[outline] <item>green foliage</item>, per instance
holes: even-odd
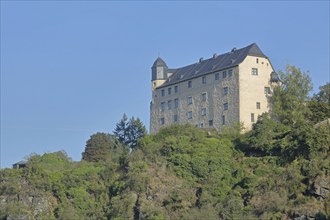
[[[125,113],[122,118],[116,125],[116,127],[114,131],[113,132],[116,137],[121,143],[126,144],[128,139],[128,123],[127,121],[128,119]]]
[[[74,219],[81,219],[82,217],[83,216],[79,215],[78,211],[71,206],[72,205],[66,205],[62,204],[58,207],[57,212],[58,212],[58,216],[57,218],[61,220]]]
[[[326,85],[319,87],[320,91],[316,94],[315,93],[312,99],[312,100],[307,103],[308,108],[310,109],[311,113],[309,116],[309,120],[313,122],[314,124],[330,118],[330,85],[329,81]]]
[[[32,211],[27,205],[21,204],[10,204],[6,205],[0,205],[0,219],[21,219],[25,217],[25,219],[32,219]]]
[[[330,118],[330,104],[325,102],[319,102],[315,100],[312,100],[307,103],[308,108],[309,108],[311,113],[308,118],[311,122],[315,124],[322,121],[327,119]]]
[[[305,121],[305,116],[310,114],[310,110],[307,108],[306,103],[308,99],[308,93],[312,90],[311,80],[309,76],[298,68],[288,65],[285,73],[279,70],[279,74],[282,82],[281,85],[274,87],[272,96],[270,96],[271,109],[272,117],[285,125],[296,126]]]
[[[117,124],[115,129],[113,133],[121,143],[131,148],[131,149],[135,149],[137,147],[138,143],[139,140],[146,135],[146,129],[142,122],[139,118],[135,119],[136,118],[132,117],[127,122],[127,117],[125,113],[122,118]]]
[[[273,120],[269,117],[266,112],[259,117],[257,121],[253,126],[252,130],[246,135],[247,138],[241,143],[240,148],[247,152],[259,154],[264,155],[279,155],[281,151],[281,147],[283,144],[283,139],[290,131],[290,127],[284,125],[278,122]]]
[[[330,105],[330,83],[328,82],[324,85],[319,87],[319,91],[320,90],[317,94],[314,94],[313,99],[314,100],[315,100],[318,102],[328,103],[326,104]]]
[[[141,193],[146,191],[150,178],[150,177],[147,171],[148,165],[141,157],[142,152],[137,152],[133,155],[134,159],[129,163],[129,167],[127,175],[127,184],[131,190],[135,191],[133,192]]]
[[[119,141],[115,138],[115,136],[105,133],[97,133],[92,135],[88,141],[87,141],[85,150],[82,154],[82,159],[91,162],[104,161],[107,159],[112,157],[112,154],[119,153],[123,152],[123,148]]]

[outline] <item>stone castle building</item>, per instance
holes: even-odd
[[[233,48],[230,52],[220,55],[214,54],[213,57],[205,60],[201,59],[196,63],[179,68],[173,69],[169,68],[163,60],[158,56],[152,67],[152,98],[150,108],[150,133],[155,133],[161,128],[176,123],[184,124],[189,123],[201,128],[214,128],[220,131],[226,126],[231,125],[238,122],[242,122],[246,130],[250,130],[259,115],[269,110],[267,98],[271,91],[271,85],[278,80],[268,57],[258,47],[255,43],[240,49]]]

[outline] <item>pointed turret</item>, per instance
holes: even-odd
[[[157,87],[161,85],[167,80],[168,76],[168,67],[165,62],[162,58],[158,57],[153,64],[152,69],[152,90],[153,90]]]
[[[157,80],[166,80],[167,78],[167,72],[168,68],[166,64],[162,58],[158,57],[154,63],[152,67],[152,81]]]

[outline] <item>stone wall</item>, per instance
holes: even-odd
[[[219,130],[223,127],[222,122],[222,115],[225,115],[226,121],[225,126],[239,120],[238,119],[239,112],[238,107],[238,67],[234,67],[229,69],[232,70],[232,76],[228,76],[228,69],[212,73],[206,75],[206,84],[202,83],[202,76],[191,79],[192,83],[192,87],[188,89],[188,81],[181,82],[170,86],[159,88],[154,90],[151,105],[151,118],[150,129],[151,133],[157,132],[161,127],[175,123],[179,123],[183,124],[188,123],[194,124],[198,127],[215,128]],[[175,99],[179,99],[179,107],[175,109]],[[224,103],[228,103],[228,110],[223,110]],[[192,112],[192,117],[190,120],[187,116],[188,112]],[[224,94],[224,87],[228,87],[228,94]],[[222,72],[226,70],[227,77],[223,78]],[[202,109],[206,108],[206,114],[202,116]],[[165,108],[162,112],[161,103],[165,103]],[[177,115],[178,121],[174,123],[174,115]],[[178,86],[178,91],[176,94],[173,87]],[[202,94],[206,94],[206,100],[202,100]],[[187,103],[190,96],[192,99],[192,104]],[[168,101],[171,101],[171,109],[168,108]],[[219,79],[215,80],[215,74],[219,74]],[[161,118],[164,118],[164,125],[161,125]],[[213,125],[209,126],[209,121],[213,120]],[[171,87],[171,94],[168,94],[168,88]],[[164,90],[165,95],[162,97],[162,90]]]
[[[181,82],[168,86],[154,89],[150,110],[150,132],[155,133],[162,127],[175,123],[183,124],[188,123],[195,125],[197,127],[210,128],[214,128],[220,131],[226,126],[234,124],[242,121],[246,130],[250,130],[252,126],[251,113],[254,113],[254,121],[256,122],[259,115],[269,110],[268,102],[265,92],[265,87],[271,88],[270,81],[270,75],[273,71],[271,64],[267,58],[247,56],[245,60],[238,66],[204,75],[206,78],[206,84],[202,83],[202,76],[191,79],[192,87],[188,89],[188,81]],[[258,75],[252,75],[252,68],[258,68]],[[179,100],[179,107],[175,108],[174,103],[175,98]],[[206,100],[202,100],[202,93],[206,93]],[[224,94],[224,87],[228,87],[228,93]],[[228,103],[228,110],[224,109],[224,103]],[[206,108],[206,114],[202,115],[202,108]],[[188,112],[192,112],[192,118],[188,119]],[[190,96],[192,99],[192,104],[187,103]],[[178,86],[178,92],[173,91],[175,86]],[[168,101],[171,101],[171,109],[168,108]],[[219,79],[215,80],[215,74],[219,74]],[[223,71],[226,71],[227,77],[223,77]],[[168,94],[168,87],[171,87],[171,94]],[[176,114],[179,121],[173,121]],[[260,109],[257,109],[257,102],[260,103]],[[232,76],[228,74],[229,70],[232,70]],[[160,124],[163,117],[165,124]],[[213,125],[209,125],[210,120],[213,120]],[[165,107],[162,111],[162,103],[164,103]],[[223,115],[225,120],[225,124],[223,124]]]

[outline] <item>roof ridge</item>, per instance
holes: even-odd
[[[263,57],[268,58],[264,54],[260,49],[256,43],[253,43],[245,47],[238,49],[234,48],[230,51],[201,61],[177,68],[170,68],[175,71],[171,77],[165,83],[158,87],[159,88],[167,86],[194,78],[207,74],[214,72],[219,71],[236,66],[243,62],[247,55],[252,56]]]

